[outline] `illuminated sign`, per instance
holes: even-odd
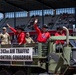
[[[28,47],[26,48],[22,47],[24,48],[0,48],[0,61],[32,61],[32,57],[33,49],[32,47]]]

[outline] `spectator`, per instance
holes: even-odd
[[[5,28],[4,26],[2,30],[4,31],[0,34],[1,42],[2,45],[8,44],[11,44],[11,41],[10,36],[7,32],[6,26]]]
[[[34,23],[34,27],[38,35],[37,40],[38,42],[42,43],[46,43],[49,38],[50,38],[50,34],[47,30],[48,26],[47,28],[47,25],[43,25],[41,30],[39,29],[37,25],[38,19],[36,19]]]
[[[17,27],[17,30],[16,30],[8,24],[7,25],[15,34],[16,36],[17,34],[17,41],[19,45],[24,44],[26,43],[25,38],[25,33],[23,31],[25,30],[21,27]]]
[[[26,33],[26,37],[25,40],[26,38],[26,43],[35,43],[33,39],[31,38],[29,32]]]

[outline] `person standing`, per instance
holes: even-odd
[[[8,24],[7,25],[14,33],[17,37],[17,41],[19,45],[24,44],[26,43],[25,39],[25,35],[24,30],[22,27],[17,27],[17,30],[12,27]]]
[[[39,29],[37,25],[38,20],[37,18],[34,22],[34,27],[38,35],[37,40],[38,42],[42,43],[46,43],[49,38],[50,38],[50,34],[47,30],[48,26],[47,28],[47,25],[43,25],[41,30]]]
[[[1,42],[2,45],[9,44],[11,44],[11,41],[10,36],[7,32],[7,31],[6,27],[3,27],[2,29],[2,33],[0,34]]]

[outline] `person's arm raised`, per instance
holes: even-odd
[[[39,23],[38,22],[38,19],[36,19],[34,23],[35,24]]]
[[[38,34],[41,32],[37,25],[38,21],[38,20],[37,18],[34,22],[34,27]]]
[[[8,24],[7,23],[8,28],[10,28],[16,35],[17,31],[15,29]]]

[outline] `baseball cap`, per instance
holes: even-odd
[[[63,28],[64,27],[61,26],[57,27],[57,30],[63,30]]]
[[[1,28],[4,29],[6,30],[6,27]]]
[[[20,26],[17,26],[16,29],[24,31],[24,28]]]
[[[46,28],[47,28],[49,27],[45,24],[41,27]]]
[[[29,32],[28,32],[25,34],[29,34]]]

